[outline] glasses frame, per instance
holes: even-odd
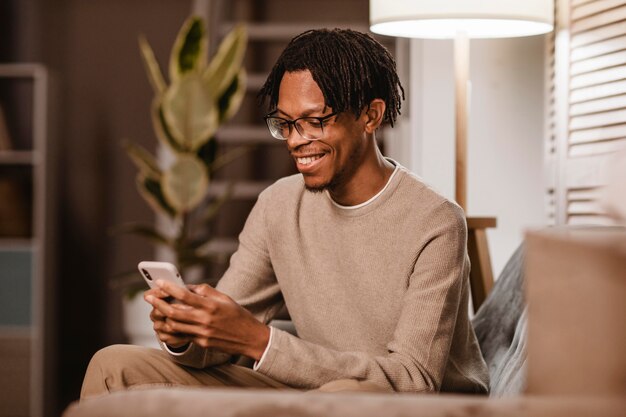
[[[304,139],[312,141],[322,139],[324,132],[324,126],[326,121],[332,117],[338,115],[337,111],[324,116],[319,117],[313,116],[307,116],[301,117],[291,120],[281,117],[274,115],[275,111],[264,116],[264,119],[272,137],[278,140],[282,140],[283,141],[287,140],[289,136],[291,136],[294,126],[296,130]],[[299,127],[298,121],[302,120],[304,119],[315,119],[320,123],[320,127],[322,132],[322,137],[316,138],[314,139],[306,137]],[[283,121],[288,124],[289,131],[287,137],[283,138],[279,138],[274,135],[270,126],[270,119],[279,119]]]

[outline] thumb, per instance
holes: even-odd
[[[191,285],[190,284],[189,289],[193,292],[204,297],[214,296],[215,295],[219,294],[219,292],[209,285],[207,284],[200,284],[198,285]]]

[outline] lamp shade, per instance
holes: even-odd
[[[491,38],[529,36],[550,32],[553,27],[553,0],[370,0],[370,28],[372,32],[385,35],[403,37],[442,39],[455,38],[459,33],[471,38]]]

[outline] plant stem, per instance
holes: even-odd
[[[190,222],[190,213],[183,213],[182,216],[179,236],[177,240],[176,254],[177,258],[177,263],[181,269],[180,273],[185,276],[184,272],[185,272],[186,267],[180,263],[182,255],[186,249],[188,237]]]

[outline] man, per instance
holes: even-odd
[[[206,285],[191,286],[189,291],[162,282],[160,288],[146,292],[145,299],[154,307],[150,317],[165,351],[129,346],[113,346],[96,353],[85,376],[82,397],[140,385],[224,385],[244,387],[421,392],[448,391],[482,393],[488,391],[488,374],[468,317],[468,282],[469,264],[466,251],[466,225],[461,208],[437,194],[399,164],[383,157],[376,145],[375,132],[383,122],[393,123],[399,113],[402,91],[393,60],[385,48],[368,35],[349,30],[310,30],[293,39],[279,58],[260,93],[260,98],[269,101],[268,128],[275,138],[284,140],[300,174],[279,180],[260,195],[240,235],[238,249],[216,290]],[[267,325],[286,304],[299,336]],[[241,355],[255,360],[253,370],[228,363]],[[164,301],[168,296],[181,300],[179,305]]]

